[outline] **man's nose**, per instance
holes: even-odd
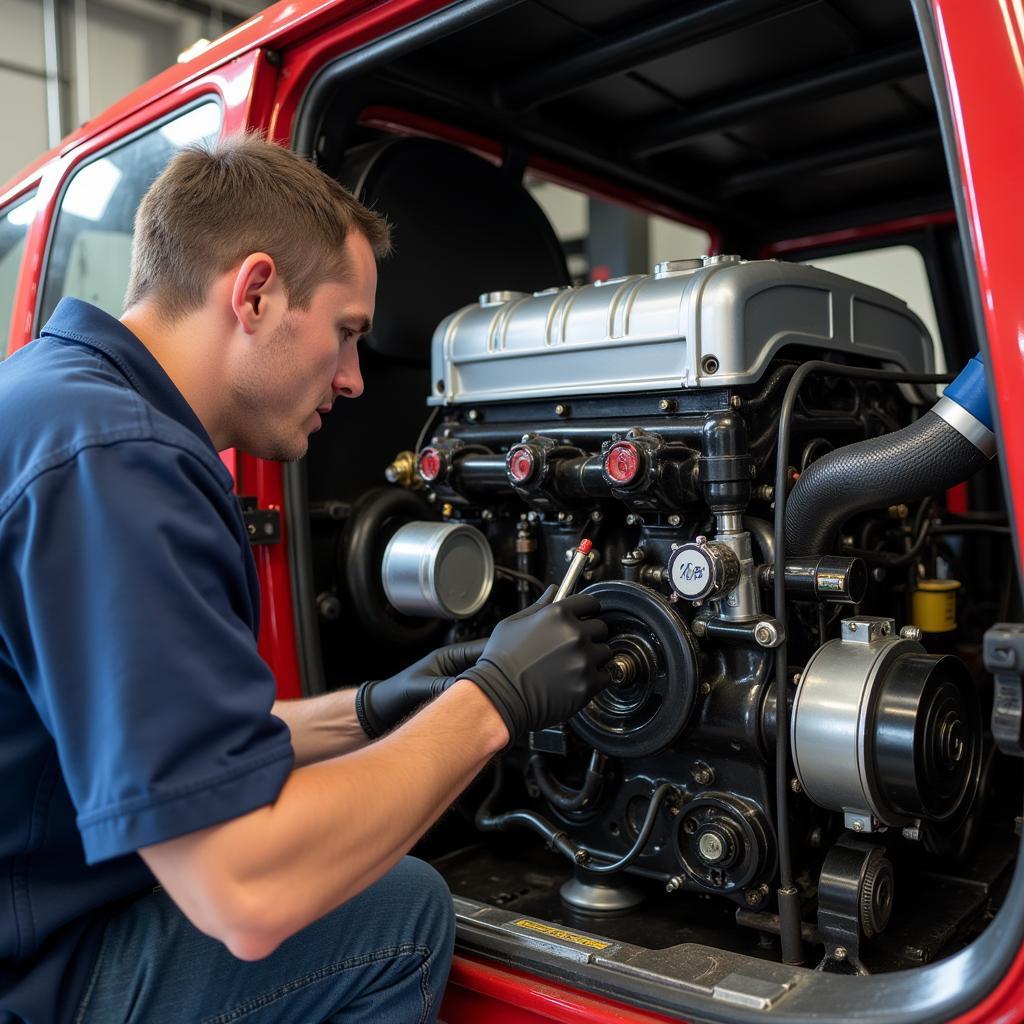
[[[357,398],[362,394],[364,386],[360,370],[358,352],[353,344],[351,352],[343,352],[334,379],[332,383],[335,395],[350,398]]]

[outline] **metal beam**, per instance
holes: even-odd
[[[721,183],[719,191],[722,196],[731,196],[744,192],[748,192],[783,179],[856,164],[917,148],[938,144],[941,138],[938,126],[933,125],[874,137],[845,147],[831,147],[793,158],[776,160],[769,165],[727,177]]]
[[[639,65],[756,22],[767,20],[800,8],[815,6],[819,0],[716,0],[697,9],[646,20],[630,30],[588,41],[554,59],[547,53],[543,61],[520,72],[496,92],[499,103],[511,110],[523,110],[549,101],[597,81],[635,68]]]
[[[925,73],[924,59],[918,44],[912,43],[863,54],[812,72],[790,76],[723,98],[684,114],[659,118],[626,140],[626,150],[631,158],[640,159],[682,146],[700,135],[720,130],[781,104],[828,97],[850,92],[860,88]]]

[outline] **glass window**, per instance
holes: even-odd
[[[653,271],[654,264],[666,260],[699,256],[709,251],[710,236],[706,231],[659,216],[646,214],[588,196],[582,192],[528,175],[525,183],[551,223],[565,251],[570,274],[574,282],[579,283]]]
[[[812,259],[803,262],[878,288],[903,299],[912,311],[920,317],[931,335],[935,353],[936,372],[946,372],[946,363],[925,263],[920,251],[911,245],[898,245],[876,249]]]
[[[47,320],[62,297],[71,296],[89,301],[114,316],[120,315],[129,276],[134,215],[144,194],[178,149],[187,144],[214,142],[220,131],[221,111],[218,103],[207,102],[81,166],[72,176],[62,196],[48,257],[39,325]]]
[[[0,330],[0,358],[7,356],[9,345],[8,331],[17,281],[29,226],[35,214],[35,195],[31,194],[20,199],[0,214]]]

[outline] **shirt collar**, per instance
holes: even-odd
[[[92,304],[75,298],[66,297],[61,299],[53,313],[41,331],[41,336],[54,336],[90,347],[100,352],[117,367],[137,393],[147,402],[194,433],[216,454],[212,440],[189,404],[159,363],[135,334],[117,319]]]

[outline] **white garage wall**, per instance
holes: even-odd
[[[103,110],[176,61],[178,54],[201,38],[214,39],[270,4],[268,0],[191,0],[183,7],[173,0],[0,0],[0,96],[4,97],[2,120],[3,144],[0,148],[0,187],[53,145],[47,122],[52,113],[60,137]],[[56,28],[56,80],[59,86],[49,99],[57,108],[52,112],[48,108],[45,30],[48,9]]]

